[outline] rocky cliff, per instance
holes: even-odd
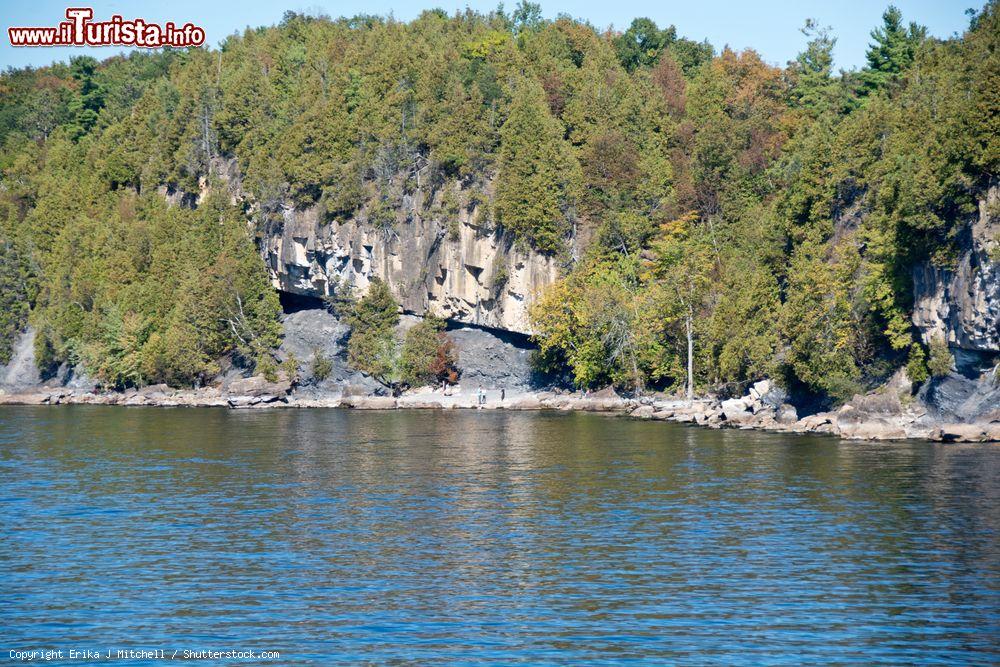
[[[941,336],[952,349],[960,368],[968,364],[989,364],[1000,351],[1000,245],[1000,187],[993,186],[980,202],[978,214],[962,232],[959,239],[960,253],[957,263],[951,268],[937,267],[928,262],[915,266],[913,273],[915,298],[913,320],[926,342]]]
[[[41,379],[35,363],[34,344],[35,332],[33,328],[29,327],[14,342],[11,360],[5,365],[0,364],[0,386],[22,387],[40,384]]]
[[[505,235],[479,222],[480,211],[462,209],[452,220],[419,214],[420,205],[407,196],[402,205],[408,216],[387,228],[376,229],[363,212],[346,222],[322,221],[316,208],[301,210],[285,207],[281,222],[268,224],[262,239],[262,251],[276,288],[293,294],[327,296],[339,287],[363,294],[373,277],[384,280],[407,312],[422,314],[432,312],[453,321],[530,334],[528,307],[534,296],[558,277],[558,264],[553,258],[517,249]]]
[[[1000,357],[1000,229],[1000,187],[993,186],[980,202],[978,214],[960,233],[958,262],[951,268],[942,268],[926,263],[915,266],[913,274],[915,299],[913,319],[926,343],[940,337],[946,341],[954,357],[954,370],[945,376],[932,379],[922,387],[918,396],[921,402],[942,417],[966,421],[1000,418],[1000,384],[996,365]]]
[[[283,201],[261,230],[261,251],[276,289],[293,294],[316,297],[330,296],[339,288],[357,296],[364,293],[373,277],[385,281],[406,312],[421,315],[431,312],[454,322],[531,334],[528,311],[532,299],[560,276],[559,259],[515,246],[512,238],[488,222],[488,194],[453,181],[432,189],[425,187],[406,192],[401,177],[391,183],[391,219],[373,223],[375,200],[371,199],[353,216],[345,220],[328,219],[317,205],[303,210]],[[247,201],[253,209],[260,210],[252,195],[243,190],[238,163],[234,158],[214,158],[211,165],[211,176],[227,184],[233,198]],[[201,196],[163,190],[162,194],[174,204],[195,205],[206,195],[208,180],[203,179]]]

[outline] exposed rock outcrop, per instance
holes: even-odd
[[[271,397],[275,398],[287,395],[291,389],[291,383],[286,379],[282,379],[271,381],[259,375],[246,378],[240,378],[229,383],[224,387],[227,393],[235,397],[253,397],[258,398]],[[158,385],[166,390],[166,385]]]
[[[314,396],[343,393],[346,387],[362,387],[365,393],[375,393],[384,389],[378,382],[347,366],[346,349],[349,333],[349,327],[322,307],[296,310],[283,316],[282,320],[284,335],[278,354],[284,362],[291,354],[297,361],[302,393]],[[329,371],[324,378],[314,377],[314,362],[318,354],[329,364]]]
[[[324,308],[303,308],[283,315],[284,338],[278,353],[284,360],[291,354],[297,359],[301,385],[297,391],[317,398],[324,395],[345,393],[347,386],[359,393],[373,395],[386,389],[367,376],[348,367],[346,359],[346,348],[349,335],[349,327]],[[448,335],[454,343],[461,372],[460,382],[463,387],[474,389],[480,385],[486,390],[503,388],[508,390],[527,389],[535,385],[535,377],[530,364],[531,349],[524,337],[499,331],[467,326],[449,329]],[[313,377],[313,360],[318,352],[330,363],[330,373],[322,380]],[[419,317],[403,315],[396,336],[401,340],[409,328],[420,321]]]
[[[531,348],[524,344],[520,344],[510,336],[503,336],[499,333],[471,327],[462,327],[448,332],[458,352],[458,365],[461,370],[461,382],[463,386],[473,388],[481,385],[485,388],[526,389],[534,385],[534,375],[530,364]]]
[[[972,421],[1000,410],[1000,386],[994,369],[974,378],[965,377],[957,373],[952,373],[940,378],[933,378],[922,387],[918,393],[919,401],[941,419],[956,421]]]
[[[226,406],[230,408],[308,407],[337,407],[372,410],[415,409],[557,410],[613,413],[638,419],[671,421],[708,427],[768,430],[777,432],[827,434],[853,440],[928,439],[943,442],[971,442],[1000,441],[1000,412],[973,423],[958,423],[934,419],[918,404],[903,405],[897,398],[886,394],[857,396],[836,412],[819,413],[795,420],[794,408],[785,403],[775,408],[764,400],[765,394],[751,394],[722,403],[712,398],[689,401],[666,397],[625,398],[609,390],[592,393],[555,391],[527,392],[516,390],[502,396],[498,390],[486,391],[486,402],[479,402],[476,391],[444,392],[423,388],[399,397],[369,395],[363,387],[347,386],[340,395],[311,395],[289,390],[288,382],[271,383],[260,376],[235,381],[226,386],[176,391],[161,385],[123,392],[92,393],[60,388],[36,388],[18,393],[6,393],[0,388],[0,404],[54,405],[67,403],[136,406]]]
[[[912,319],[927,344],[936,339],[946,341],[954,358],[953,372],[944,377],[933,378],[921,388],[918,397],[937,418],[966,422],[979,420],[985,415],[1000,408],[1000,389],[996,381],[997,361],[1000,357],[1000,229],[1000,187],[992,186],[979,204],[978,215],[961,232],[959,238],[960,253],[956,264],[949,268],[938,267],[929,262],[915,266],[913,272],[915,302]]]
[[[417,182],[415,189],[404,185],[405,178],[397,174],[389,179],[393,205],[387,210],[375,210],[379,198],[368,201],[348,220],[329,220],[320,206],[298,209],[289,201],[268,202],[271,213],[260,234],[261,251],[275,288],[287,293],[320,298],[346,289],[356,296],[363,294],[374,277],[385,281],[406,312],[422,316],[429,312],[455,322],[521,333],[531,333],[527,309],[534,297],[559,277],[560,265],[557,258],[517,247],[512,237],[489,223],[485,205],[491,185],[468,188],[451,181],[432,189]],[[260,202],[244,189],[237,159],[216,157],[210,163],[210,178],[203,178],[199,195],[161,189],[161,194],[174,205],[195,206],[207,196],[211,178],[226,185],[232,201],[245,201],[255,216],[263,210]]]
[[[0,389],[8,391],[21,391],[35,387],[64,387],[72,390],[91,391],[97,384],[83,372],[81,366],[74,367],[65,362],[59,366],[51,377],[43,378],[37,366],[34,349],[35,337],[35,330],[30,326],[15,339],[11,360],[5,365],[0,365]]]
[[[29,326],[28,329],[18,337],[13,346],[11,360],[5,365],[0,365],[0,386],[19,387],[25,387],[41,384],[41,379],[35,363],[34,346],[35,331]]]
[[[479,211],[461,210],[450,224],[439,218],[419,215],[420,205],[413,200],[404,203],[411,210],[407,220],[399,220],[389,229],[375,229],[362,214],[346,222],[321,221],[317,208],[302,211],[285,208],[282,223],[269,225],[262,239],[262,250],[275,287],[286,292],[314,296],[327,296],[339,287],[362,293],[376,276],[386,282],[406,311],[420,315],[429,311],[453,321],[525,333],[529,333],[528,307],[532,297],[558,277],[558,265],[553,258],[517,249],[506,235],[479,223]]]
[[[950,268],[937,267],[929,262],[920,263],[913,269],[914,291],[914,303],[913,322],[920,330],[925,342],[930,343],[933,338],[943,338],[950,347],[990,358],[1000,352],[1000,264],[997,259],[1000,248],[1000,187],[993,186],[980,203],[978,216],[961,233],[959,241],[961,251],[955,266]],[[961,367],[964,358],[959,354],[955,356]]]

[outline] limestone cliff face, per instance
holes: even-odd
[[[25,332],[19,335],[14,343],[11,358],[6,365],[0,364],[0,386],[11,386],[15,387],[36,385],[41,383],[41,379],[35,363],[34,346],[35,331],[32,327],[28,327]]]
[[[531,333],[527,308],[540,291],[558,278],[559,266],[553,258],[515,248],[508,237],[478,222],[479,210],[462,210],[447,223],[441,217],[415,214],[422,207],[409,196],[403,198],[402,211],[410,211],[389,228],[377,229],[367,221],[364,211],[346,222],[322,222],[316,209],[301,210],[285,207],[282,221],[268,224],[262,239],[262,251],[276,289],[302,295],[325,296],[339,287],[361,295],[374,277],[384,280],[407,312],[422,314],[431,312],[454,321],[523,333]]]
[[[280,213],[264,224],[260,239],[261,251],[276,289],[293,294],[321,297],[333,294],[336,289],[347,290],[356,297],[364,294],[373,277],[385,281],[405,311],[418,315],[433,314],[457,322],[528,334],[532,333],[527,310],[539,293],[561,275],[558,259],[515,247],[511,238],[484,221],[483,205],[468,205],[444,212],[444,191],[449,190],[457,201],[472,202],[474,195],[453,182],[432,192],[418,189],[404,194],[401,179],[395,178],[391,189],[396,202],[392,224],[379,227],[371,223],[371,200],[351,219],[340,221],[325,220],[316,207],[300,210],[285,201]],[[261,210],[252,193],[245,192],[237,159],[217,156],[210,163],[210,175],[225,184],[234,203],[244,201],[255,214]],[[161,194],[174,205],[197,206],[209,192],[209,178],[202,178],[199,194],[161,189]]]
[[[914,267],[913,273],[915,298],[913,321],[927,342],[936,337],[943,337],[951,347],[961,351],[990,356],[1000,352],[1000,264],[997,260],[1000,253],[1000,187],[993,186],[980,203],[979,214],[962,234],[960,241],[962,250],[957,265],[947,269],[923,263]]]

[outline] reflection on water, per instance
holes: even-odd
[[[645,662],[746,664],[828,662],[1000,662],[1000,450],[997,446],[846,443],[830,438],[709,430],[588,415],[462,412],[240,411],[69,406],[56,408],[0,407],[0,648],[128,647],[281,650],[281,663],[414,660],[418,662]]]

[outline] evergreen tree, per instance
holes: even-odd
[[[640,67],[647,67],[659,61],[660,56],[664,49],[676,40],[676,29],[672,26],[662,30],[650,18],[638,18],[633,20],[629,28],[614,40],[619,60],[626,70],[632,71]]]
[[[794,87],[792,93],[798,105],[814,115],[818,115],[830,108],[839,89],[836,82],[832,77],[833,57],[832,52],[837,40],[830,36],[830,28],[819,28],[815,21],[808,19],[801,32],[810,38],[805,49],[789,66],[795,77]]]
[[[454,350],[454,346],[449,337],[443,332],[445,324],[443,320],[432,315],[428,315],[420,322],[409,329],[405,335],[400,355],[400,378],[407,385],[413,387],[440,382],[444,383],[457,381],[457,355]]]
[[[91,56],[78,56],[71,60],[70,70],[77,87],[76,94],[69,103],[69,110],[72,115],[71,136],[78,138],[89,132],[96,122],[104,101],[104,91],[96,80],[95,73],[99,63]]]
[[[561,135],[558,125],[548,112],[540,86],[532,82],[524,82],[516,88],[508,117],[500,131],[501,143],[495,207],[498,224],[544,253],[555,253],[564,248],[564,240],[570,230],[568,218],[570,205],[569,160],[561,143]]]
[[[939,336],[933,339],[930,344],[930,357],[927,364],[930,374],[934,377],[943,377],[949,373],[954,365],[954,359],[946,342],[943,337]]]
[[[869,95],[899,82],[903,73],[908,69],[915,59],[917,51],[926,38],[926,28],[911,22],[908,27],[904,27],[901,12],[894,6],[890,5],[882,16],[883,25],[871,32],[872,41],[866,54],[867,66],[860,71],[860,80],[862,84],[861,95]]]
[[[29,312],[32,281],[29,268],[24,258],[17,251],[11,241],[0,239],[0,364],[5,364],[10,361],[14,343],[27,323]]]
[[[537,30],[542,25],[542,10],[540,4],[531,2],[527,0],[519,0],[518,4],[511,15],[511,22],[513,29],[517,32]]]
[[[353,307],[348,314],[347,319],[351,332],[348,344],[348,362],[351,366],[368,374],[383,384],[388,385],[394,380],[396,371],[395,328],[399,321],[398,305],[385,282],[377,279],[372,280],[367,292]]]

